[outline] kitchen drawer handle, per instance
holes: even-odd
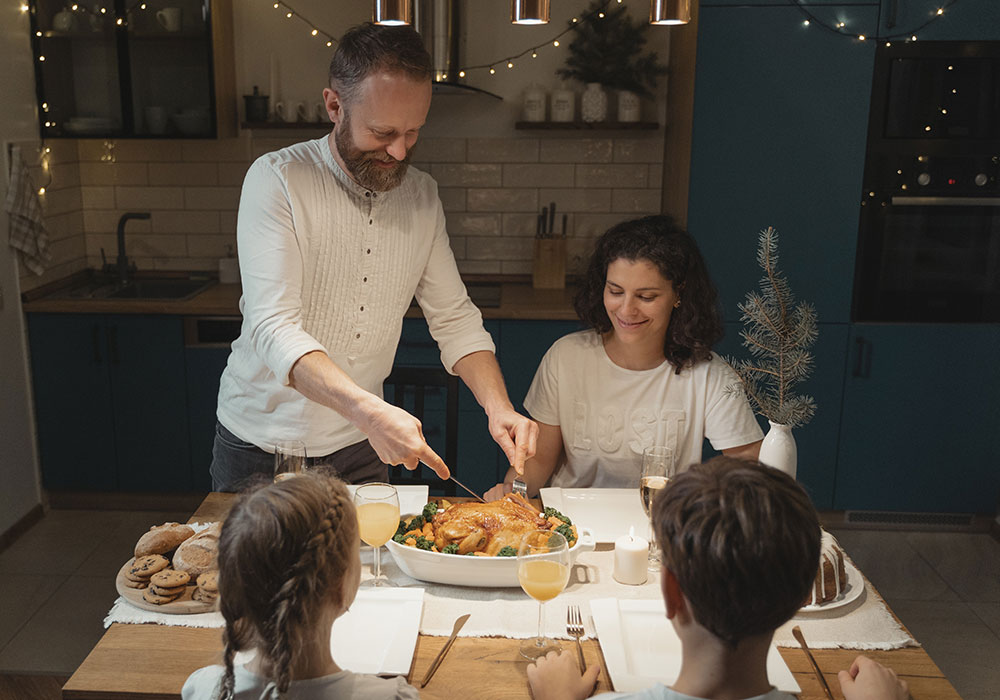
[[[856,350],[855,365],[852,374],[854,378],[869,378],[871,369],[872,343],[861,337],[856,337]]]
[[[118,343],[117,336],[117,326],[109,326],[108,331],[108,337],[110,361],[112,365],[118,365],[119,363]]]
[[[95,323],[92,328],[93,332],[92,336],[94,355],[94,363],[100,365],[103,361],[100,346],[100,325]]]

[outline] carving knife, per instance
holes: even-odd
[[[464,490],[470,494],[479,501],[485,503],[486,501],[472,490],[468,487],[463,484],[455,478],[453,474],[450,474],[449,478],[456,484]],[[420,459],[421,464],[423,464],[429,468],[432,468],[427,463]]]

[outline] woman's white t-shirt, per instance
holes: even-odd
[[[745,397],[725,392],[726,387],[739,381],[732,369],[717,355],[677,374],[668,361],[651,370],[629,370],[616,365],[606,353],[601,336],[593,330],[575,332],[556,341],[543,357],[523,404],[535,420],[560,427],[567,458],[554,472],[550,485],[561,487],[638,487],[642,452],[648,446],[663,445],[673,449],[675,463],[680,469],[701,461],[703,440],[707,437],[716,451],[741,446],[762,439],[763,434]]]

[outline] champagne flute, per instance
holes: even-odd
[[[370,586],[381,586],[380,549],[395,533],[399,524],[400,516],[399,498],[395,487],[386,483],[375,482],[361,485],[355,490],[354,501],[356,506],[361,540],[373,547],[374,565],[374,578]]]
[[[640,495],[643,508],[650,521],[650,546],[647,563],[648,570],[656,572],[659,568],[660,562],[655,542],[655,535],[652,531],[651,514],[650,508],[653,500],[658,492],[665,488],[675,472],[673,456],[673,452],[670,448],[663,446],[652,446],[646,448],[643,453],[640,481]]]
[[[302,474],[305,469],[307,456],[305,445],[301,440],[283,440],[275,442],[274,461],[274,483]]]
[[[521,655],[529,659],[536,659],[561,648],[560,642],[545,637],[543,625],[543,603],[555,597],[564,589],[568,581],[570,569],[569,546],[564,536],[550,530],[536,530],[528,533],[521,540],[517,555],[519,583],[524,591],[539,602],[538,632],[536,637],[525,641],[520,647]]]

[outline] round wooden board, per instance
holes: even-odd
[[[123,565],[117,574],[115,583],[118,593],[132,605],[141,609],[168,614],[193,614],[217,611],[217,601],[213,603],[206,603],[193,600],[192,595],[196,588],[195,584],[188,585],[185,591],[180,597],[169,603],[159,605],[150,603],[143,598],[143,589],[131,588],[125,585],[125,574],[134,561],[133,557]]]

